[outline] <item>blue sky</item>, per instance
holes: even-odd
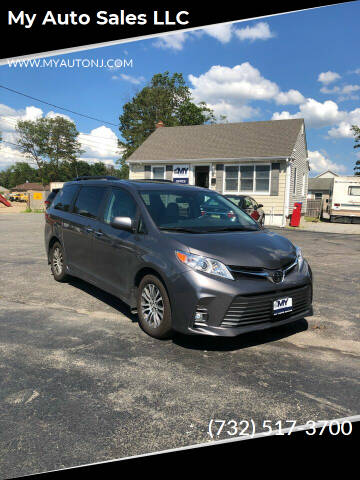
[[[123,105],[159,71],[182,72],[191,89],[195,101],[204,101],[214,109],[217,115],[226,114],[228,121],[250,121],[300,117],[305,118],[312,176],[328,168],[343,174],[352,174],[354,163],[360,156],[353,148],[354,142],[350,129],[352,123],[360,125],[360,67],[358,21],[360,17],[360,1],[351,3],[259,19],[254,21],[220,25],[191,32],[181,32],[161,37],[53,57],[56,61],[65,60],[69,66],[74,59],[126,59],[130,66],[115,68],[49,68],[11,68],[7,65],[0,66],[0,84],[61,106],[116,124]],[[116,151],[117,127],[64,112],[10,92],[0,89],[0,130],[5,141],[13,143],[15,139],[14,125],[19,118],[33,119],[43,115],[65,114],[76,123],[85,152],[83,157],[91,161],[104,161],[111,164],[119,156]],[[15,146],[4,142],[0,148],[0,169],[22,158]]]

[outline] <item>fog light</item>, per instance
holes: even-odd
[[[194,316],[194,326],[199,326],[206,325],[207,323],[208,318],[208,314],[206,309],[197,309]]]

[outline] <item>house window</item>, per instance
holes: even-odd
[[[269,193],[270,187],[270,165],[258,164],[254,165],[237,165],[225,166],[225,180],[224,191],[229,192],[263,193]]]
[[[254,181],[253,183],[254,175],[254,166],[240,166],[240,191],[248,191],[252,192],[254,187]]]
[[[165,167],[161,166],[155,166],[157,167],[152,167],[152,178],[155,179],[162,180],[164,179],[165,171]]]
[[[297,173],[297,169],[295,166],[294,170],[293,187],[293,194],[296,194],[296,189]]]
[[[322,199],[322,192],[315,192],[314,196],[316,200],[317,199]]]
[[[238,191],[238,170],[239,170],[238,166],[226,166],[225,169],[225,190],[228,191]]]
[[[302,196],[306,195],[305,194],[305,186],[306,178],[305,173],[303,173],[302,180]]]
[[[269,191],[270,181],[270,165],[256,165],[255,172],[255,181],[256,185],[255,188],[255,192],[260,192],[264,191],[265,192]]]

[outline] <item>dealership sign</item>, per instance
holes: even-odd
[[[175,183],[188,184],[189,182],[189,165],[187,164],[182,164],[176,165],[177,164],[173,165],[173,182]]]

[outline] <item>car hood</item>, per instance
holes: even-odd
[[[246,267],[250,268],[252,267],[270,269],[278,269],[284,267],[296,259],[296,253],[294,245],[286,238],[271,232],[264,230],[259,231],[243,232],[227,232],[203,234],[193,234],[173,233],[169,234],[173,239],[178,241],[184,246],[184,250],[188,250],[192,253],[217,259],[227,265]]]

